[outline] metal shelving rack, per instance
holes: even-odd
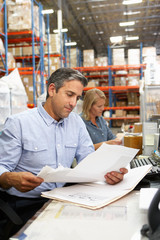
[[[16,60],[22,62],[23,66],[22,68],[18,68],[20,75],[28,75],[32,74],[33,78],[33,104],[28,105],[28,107],[32,107],[36,106],[36,75],[40,73],[41,83],[41,94],[44,93],[44,54],[43,47],[44,43],[43,38],[44,38],[42,30],[43,30],[42,21],[43,18],[42,11],[43,8],[41,4],[34,0],[31,0],[31,15],[32,23],[31,30],[14,32],[8,32],[8,45],[11,44],[15,44],[16,48],[16,44],[20,44],[21,47],[25,46],[26,43],[30,44],[26,46],[33,46],[32,47],[32,56],[23,56],[15,57]],[[38,32],[39,30],[39,34],[38,38],[35,34],[35,30],[34,17],[34,4],[38,6],[39,12],[39,27]],[[28,67],[24,67],[24,61],[28,61],[32,63],[32,66]],[[37,56],[35,53],[35,46],[39,46],[39,53]],[[39,64],[39,69],[36,69],[36,64],[38,60]],[[10,72],[13,69],[9,69]],[[18,38],[15,36],[19,36]]]
[[[3,11],[4,11],[4,32],[0,32],[0,37],[1,35],[4,39],[4,44],[5,52],[4,56],[0,51],[0,57],[3,63],[3,67],[5,68],[1,69],[0,68],[0,73],[7,75],[8,75],[8,58],[7,54],[8,50],[8,43],[7,28],[7,11],[6,0],[3,0],[2,7],[1,5],[0,12]]]
[[[145,68],[145,64],[129,65],[112,65],[111,58],[111,52],[109,47],[108,46],[108,51],[109,51],[108,55],[109,61],[108,60],[109,65],[100,67],[99,66],[91,67],[80,67],[74,68],[84,73],[86,77],[86,78],[91,79],[101,79],[99,78],[105,79],[103,78],[108,79],[108,83],[107,81],[108,86],[99,87],[95,87],[105,92],[106,95],[108,95],[109,101],[109,106],[104,108],[106,109],[104,110],[109,110],[110,114],[109,118],[105,118],[105,119],[110,121],[110,127],[112,127],[112,121],[115,120],[133,120],[138,121],[140,120],[140,116],[130,117],[112,117],[113,111],[121,109],[122,110],[140,110],[140,106],[124,106],[116,107],[115,104],[116,94],[119,94],[123,92],[126,93],[131,92],[135,92],[139,93],[139,85],[131,86],[114,86],[114,77],[118,76],[121,77],[137,76],[141,79],[142,79],[143,73],[143,69]],[[140,72],[141,73],[132,74],[128,73],[129,70],[139,70]],[[128,72],[125,74],[115,74],[117,73],[115,72],[121,70],[125,70]],[[88,87],[84,88],[84,91],[86,91],[93,88],[94,87]],[[90,72],[95,72],[95,75],[89,75]],[[106,72],[107,70],[108,74],[103,74],[103,72]],[[114,103],[114,108],[113,105],[113,101]],[[97,74],[96,76],[96,72],[98,72]],[[142,48],[141,51],[142,53]]]

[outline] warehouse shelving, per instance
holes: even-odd
[[[41,3],[37,3],[35,0],[31,0],[31,29],[22,31],[12,31],[7,33],[8,37],[8,47],[16,48],[17,47],[32,47],[32,55],[22,56],[18,56],[14,57],[17,63],[18,62],[22,62],[22,67],[18,68],[20,75],[32,75],[33,77],[33,105],[31,102],[31,105],[36,106],[36,77],[37,73],[39,75],[41,80],[40,81],[41,94],[44,93],[44,53],[43,48],[45,43],[44,40],[43,31],[42,33],[43,27],[43,18],[42,11],[43,7],[42,7]],[[38,6],[39,24],[39,29],[36,29],[34,22],[34,5]],[[35,52],[35,46],[39,47],[39,52],[37,55]],[[35,31],[38,31],[38,36],[36,36]],[[25,66],[26,61],[30,66]],[[10,72],[13,69],[9,69]]]
[[[123,94],[122,98],[123,97],[125,97],[127,93],[129,93],[133,92],[138,94],[139,96],[139,85],[132,86],[128,85],[127,80],[125,86],[114,86],[114,77],[125,77],[127,78],[131,76],[135,76],[141,78],[142,74],[141,72],[137,73],[129,73],[129,70],[138,70],[140,71],[145,68],[145,64],[138,64],[134,65],[109,65],[107,66],[81,67],[74,68],[76,69],[83,73],[86,77],[86,78],[94,80],[95,79],[99,79],[99,83],[103,81],[101,80],[106,80],[103,82],[107,85],[105,86],[94,86],[97,88],[103,91],[107,96],[109,100],[109,106],[104,108],[110,112],[110,116],[104,119],[109,120],[110,120],[110,126],[112,126],[112,121],[115,120],[123,120],[127,123],[127,120],[139,121],[140,120],[140,116],[135,116],[113,117],[113,111],[118,110],[122,110],[131,111],[135,110],[139,111],[140,109],[140,105],[132,106],[115,106],[115,98],[119,97]],[[124,74],[116,74],[116,71],[120,71],[125,69],[126,73]],[[86,91],[95,87],[87,87],[83,89]],[[94,73],[93,75],[89,75],[90,73]]]
[[[1,59],[3,64],[3,68],[1,70],[0,68],[0,73],[8,75],[8,58],[7,54],[8,50],[8,43],[7,28],[7,13],[6,0],[3,0],[2,6],[0,6],[0,12],[4,11],[3,12],[4,16],[4,32],[0,32],[0,38],[1,36],[4,40],[4,42],[5,54],[2,54],[0,50],[0,59]]]

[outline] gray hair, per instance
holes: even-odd
[[[64,82],[67,82],[73,80],[77,80],[81,82],[84,87],[87,86],[88,82],[88,80],[78,71],[74,69],[68,68],[59,68],[59,69],[52,73],[48,80],[47,87],[47,95],[46,100],[49,97],[48,90],[50,84],[53,83],[54,83],[56,89],[56,93],[64,84]]]

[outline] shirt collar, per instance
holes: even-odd
[[[48,126],[52,124],[52,123],[57,124],[62,124],[64,121],[64,119],[62,119],[58,122],[49,115],[46,111],[43,106],[44,104],[44,102],[40,104],[37,109],[38,109],[38,111],[41,116],[45,122]]]

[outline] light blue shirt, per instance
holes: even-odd
[[[93,145],[84,123],[78,114],[71,112],[67,118],[62,119],[58,122],[51,117],[45,110],[41,104],[38,108],[31,109],[15,115],[10,116],[7,120],[0,136],[0,175],[6,171],[15,172],[30,172],[37,175],[44,166],[47,165],[56,168],[60,165],[70,168],[75,157],[78,163],[89,154],[94,151]],[[22,193],[18,191],[13,187],[6,191],[13,195],[25,197],[39,197],[42,191],[47,191],[56,187],[60,187],[64,185],[64,183],[42,183],[40,186],[26,193]]]

